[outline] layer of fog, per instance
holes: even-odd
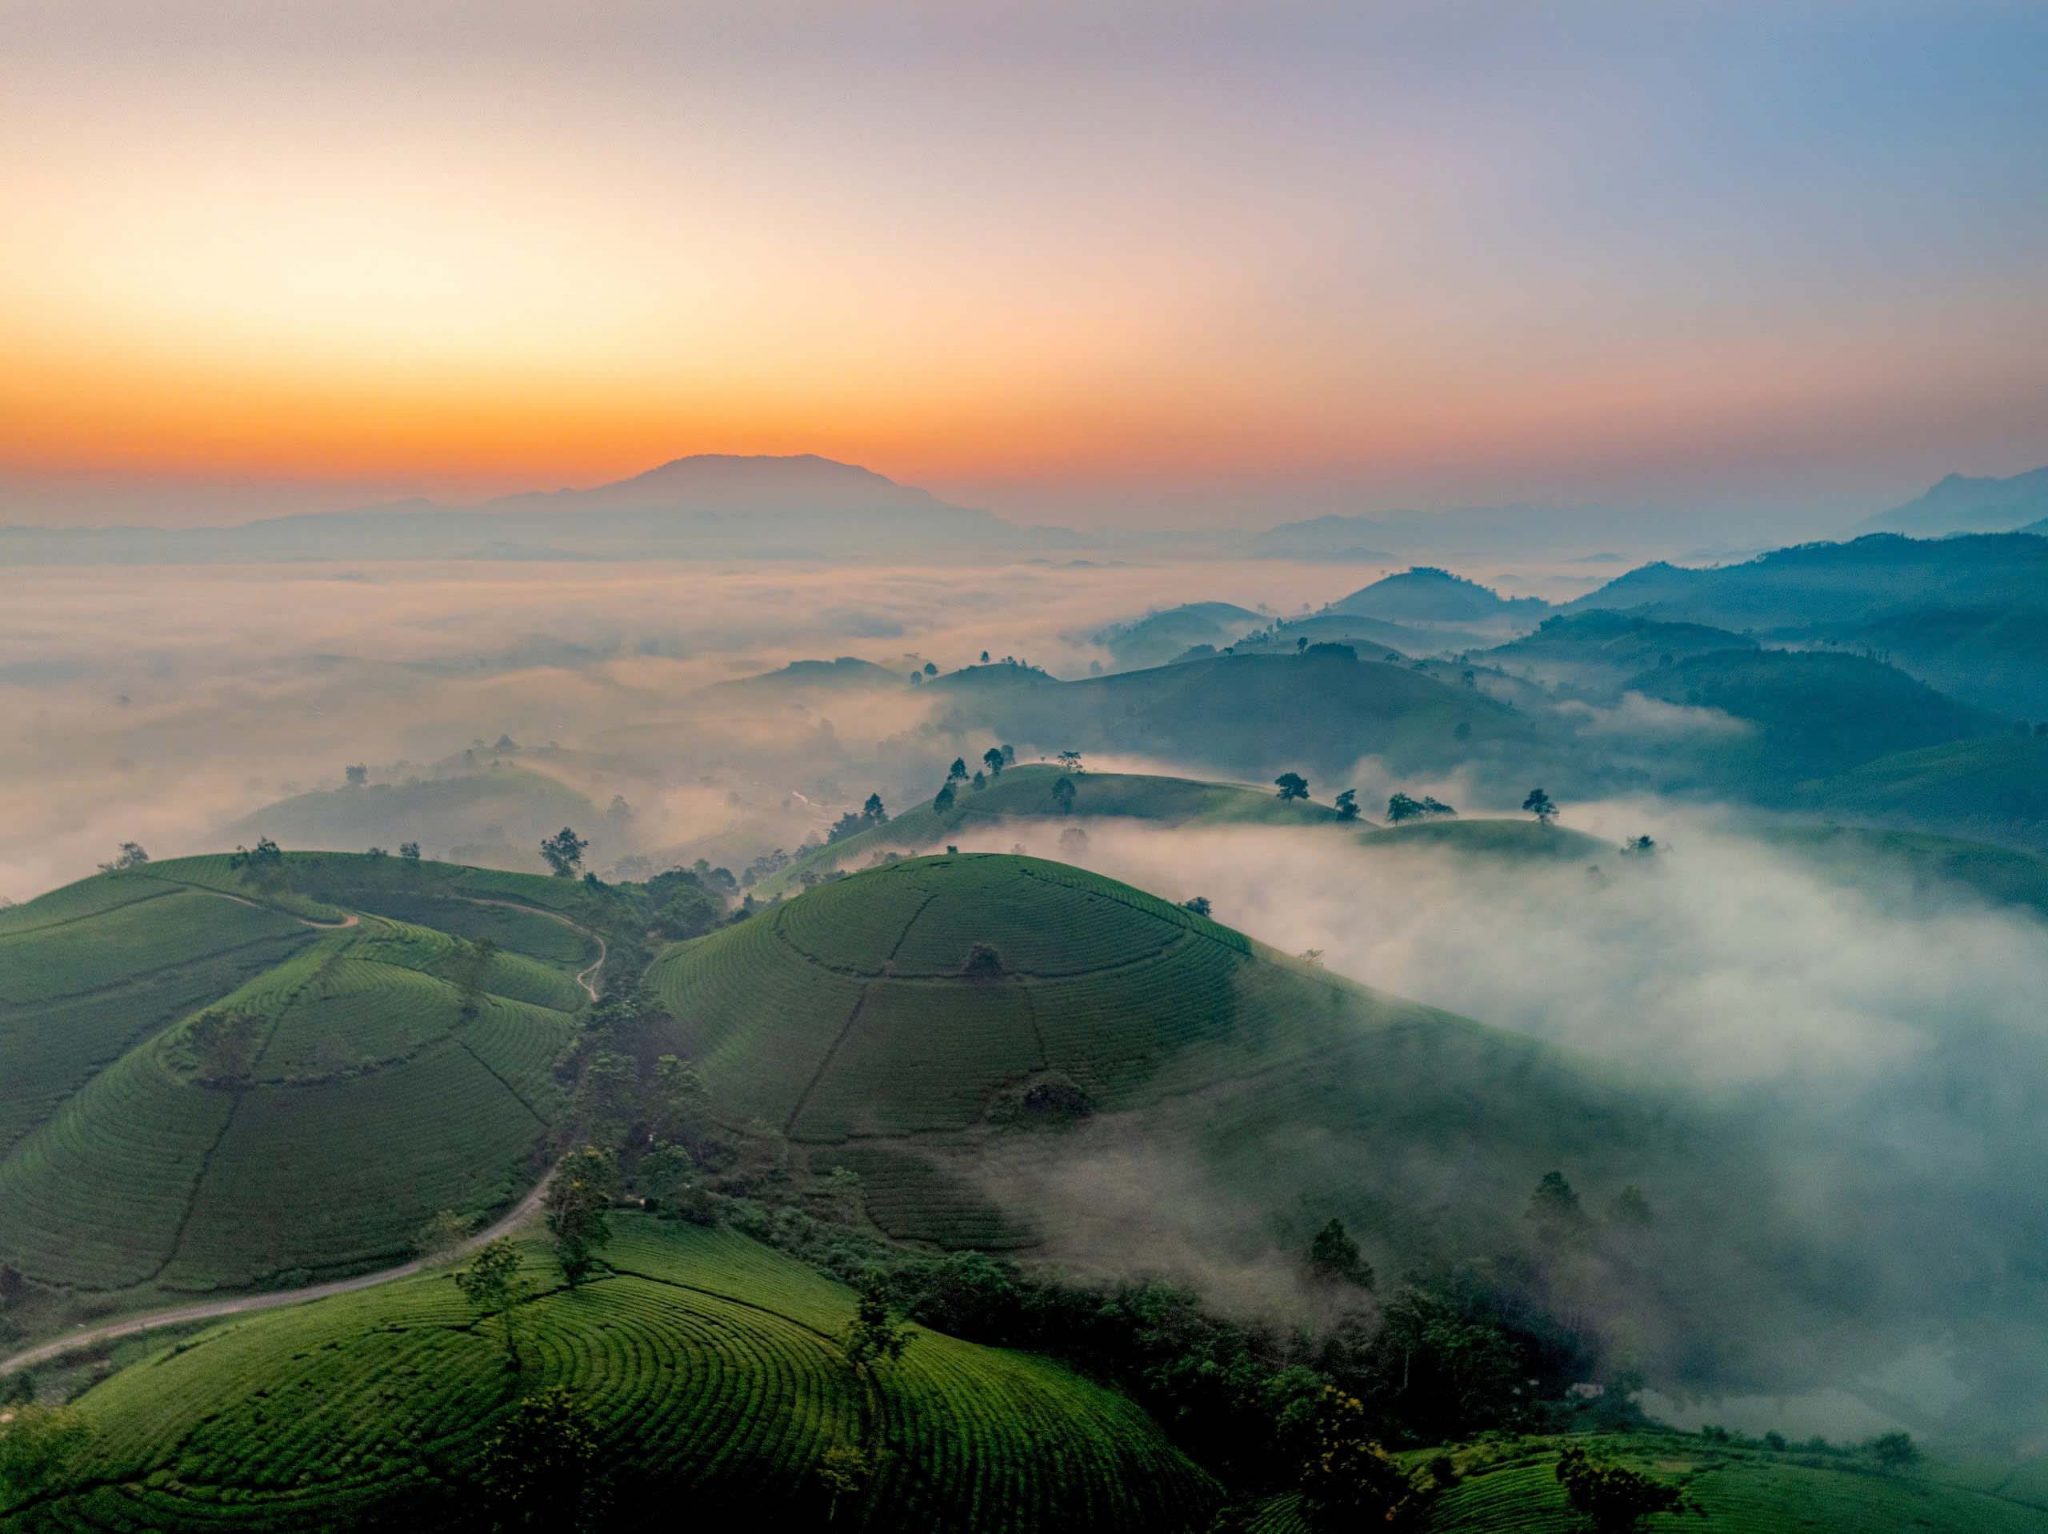
[[[218,848],[224,829],[282,796],[340,786],[344,764],[365,763],[375,784],[475,770],[461,753],[507,735],[524,749],[513,763],[561,779],[601,808],[621,793],[637,812],[630,839],[612,836],[596,857],[707,852],[725,861],[800,842],[872,789],[921,784],[946,744],[917,737],[930,707],[907,689],[733,697],[704,689],[797,660],[852,655],[907,672],[928,661],[950,671],[991,650],[1074,676],[1102,657],[1086,637],[1106,623],[1210,595],[1290,613],[1355,590],[1377,571],[1258,561],[1243,563],[1054,564],[845,570],[784,565],[560,564],[33,569],[0,572],[0,803],[0,896],[21,899],[88,872],[122,840],[138,839],[156,856]],[[478,828],[429,840],[444,853]],[[362,842],[396,840],[368,824]]]

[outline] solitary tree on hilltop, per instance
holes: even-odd
[[[991,747],[982,754],[982,760],[990,777],[999,777],[1005,765],[1002,748],[998,747]]]
[[[142,866],[150,862],[149,855],[139,843],[129,841],[121,843],[114,858],[98,865],[102,873],[111,873]]]
[[[1078,751],[1069,749],[1058,752],[1057,759],[1063,771],[1071,773],[1080,773],[1085,770],[1082,764],[1082,754]]]
[[[540,852],[555,877],[574,879],[590,842],[578,836],[571,828],[565,826],[559,833],[543,840],[540,845]]]
[[[399,854],[401,859],[411,863],[418,863],[421,859],[421,851],[420,844],[414,840],[400,843]]]
[[[350,786],[363,786],[367,781],[367,764],[350,764],[344,767],[345,783]]]
[[[878,824],[885,823],[889,818],[879,793],[871,792],[864,804],[862,812],[862,819]]]
[[[1208,897],[1199,895],[1182,902],[1184,908],[1195,914],[1206,917],[1210,916],[1212,911],[1212,903]]]
[[[949,768],[948,777],[949,782],[956,780],[965,781],[968,776],[968,770],[963,758],[956,757]]]
[[[1289,771],[1282,774],[1274,780],[1278,790],[1277,797],[1283,801],[1306,800],[1309,796],[1309,786],[1307,780],[1297,773]]]
[[[1559,812],[1554,802],[1542,787],[1532,788],[1522,806],[1523,810],[1534,815],[1543,826],[1550,826],[1558,816]]]

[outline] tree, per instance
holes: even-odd
[[[963,758],[956,757],[951,764],[948,771],[948,782],[959,781],[965,781],[968,776],[968,770]]]
[[[1348,789],[1341,792],[1333,802],[1340,820],[1351,821],[1358,819],[1360,812],[1356,800],[1356,790]]]
[[[1307,1524],[1315,1530],[1350,1530],[1367,1526],[1397,1530],[1417,1527],[1427,1509],[1431,1494],[1417,1485],[1368,1433],[1364,1408],[1358,1398],[1327,1385],[1313,1408],[1308,1455],[1299,1476],[1300,1506]]]
[[[1309,796],[1309,786],[1307,780],[1297,773],[1289,771],[1282,774],[1274,780],[1278,790],[1277,797],[1283,801],[1306,800]]]
[[[862,819],[877,825],[886,823],[889,818],[882,799],[878,792],[871,792],[864,803],[862,811]]]
[[[1583,1232],[1587,1219],[1578,1195],[1560,1171],[1544,1173],[1531,1197],[1525,1216],[1535,1227],[1539,1237],[1547,1241],[1571,1240]]]
[[[1555,1471],[1556,1480],[1565,1487],[1568,1504],[1583,1517],[1595,1534],[1629,1534],[1655,1513],[1703,1511],[1687,1500],[1678,1488],[1614,1464],[1593,1460],[1584,1448],[1575,1446],[1561,1453]]]
[[[1184,908],[1195,914],[1205,917],[1211,916],[1212,905],[1208,897],[1198,895],[1182,903]]]
[[[693,1064],[673,1054],[664,1054],[657,1059],[649,1094],[649,1124],[656,1139],[694,1146],[702,1141],[708,1120],[708,1092],[699,1073]]]
[[[662,1143],[640,1158],[635,1170],[636,1181],[649,1199],[651,1206],[695,1224],[710,1225],[716,1221],[716,1203],[701,1181],[696,1161],[682,1145]]]
[[[230,869],[242,874],[246,882],[262,889],[275,889],[283,884],[285,877],[285,856],[279,845],[268,836],[260,837],[254,848],[238,846],[229,859]]]
[[[1077,774],[1085,771],[1082,762],[1082,754],[1078,751],[1069,749],[1058,752],[1057,759],[1062,769],[1067,772]]]
[[[867,1450],[855,1445],[836,1444],[826,1449],[815,1468],[815,1475],[828,1496],[827,1523],[835,1520],[838,1505],[843,1498],[858,1497],[864,1493],[875,1469],[873,1457]]]
[[[246,1082],[252,1070],[262,1039],[263,1018],[250,1012],[212,1009],[201,1014],[190,1027],[186,1037],[198,1080],[205,1085],[234,1086]]]
[[[999,777],[1005,765],[1002,748],[998,747],[991,747],[984,752],[981,758],[990,777]]]
[[[1004,766],[1014,765],[1016,754],[1014,746],[1009,744],[1004,744],[999,747]]]
[[[143,866],[150,861],[149,855],[139,843],[127,841],[120,844],[116,855],[112,860],[99,864],[99,870],[103,873],[112,873]]]
[[[589,842],[566,826],[555,835],[544,839],[540,844],[540,853],[556,878],[575,878]]]
[[[979,663],[985,665],[990,662],[990,652],[985,649],[980,652],[979,659]]]
[[[1646,1228],[1654,1224],[1654,1215],[1649,1202],[1639,1187],[1631,1184],[1624,1187],[1608,1205],[1607,1220],[1612,1225],[1621,1227]]]
[[[1525,799],[1521,808],[1526,812],[1533,814],[1541,824],[1547,827],[1557,818],[1559,811],[1554,802],[1543,788],[1537,787],[1531,790]]]
[[[402,860],[416,864],[421,860],[421,853],[420,844],[415,841],[401,842],[399,849],[399,855]]]
[[[595,1250],[608,1242],[610,1234],[606,1213],[615,1192],[616,1175],[610,1155],[589,1145],[564,1158],[549,1184],[544,1199],[547,1226],[554,1239],[558,1258],[568,1285],[576,1288],[595,1266]]]
[[[922,668],[923,675],[927,677],[935,677],[938,673],[938,668],[934,662],[927,661]]]
[[[452,1210],[444,1209],[435,1214],[420,1228],[413,1241],[414,1250],[423,1258],[432,1259],[443,1256],[457,1249],[471,1232],[472,1220]]]
[[[972,790],[976,792],[982,791],[987,785],[987,776],[981,771],[977,770],[974,774],[971,783]]]
[[[1620,849],[1622,856],[1653,856],[1658,848],[1653,838],[1645,834],[1626,839]]]
[[[948,813],[954,808],[956,801],[956,791],[950,778],[936,794],[932,802],[933,809],[940,814]]]
[[[521,1272],[523,1258],[511,1239],[502,1237],[489,1242],[476,1252],[468,1266],[453,1275],[455,1284],[481,1323],[483,1318],[494,1314],[499,1319],[508,1370],[518,1371],[522,1366],[518,1340],[517,1307],[524,1301],[526,1288]]]
[[[1311,1272],[1319,1280],[1352,1284],[1369,1290],[1375,1281],[1373,1269],[1341,1222],[1333,1217],[1313,1237],[1309,1248],[1308,1259]]]
[[[86,1449],[91,1437],[90,1426],[81,1414],[69,1406],[42,1406],[27,1402],[0,1407],[0,1505],[17,1504],[57,1486]]]
[[[857,1373],[869,1377],[878,1363],[898,1361],[915,1336],[915,1331],[896,1325],[891,1318],[886,1287],[880,1274],[869,1274],[858,1291],[855,1317],[846,1330],[845,1351],[848,1362]]]
[[[1063,775],[1056,780],[1051,791],[1054,801],[1061,814],[1072,814],[1076,796],[1076,786],[1070,777]]]
[[[577,1089],[574,1115],[592,1141],[608,1146],[620,1144],[632,1126],[638,1107],[638,1069],[633,1059],[612,1049],[598,1049],[590,1055]]]
[[[607,1496],[600,1468],[599,1441],[590,1416],[569,1388],[557,1384],[519,1401],[485,1450],[481,1470],[484,1495],[500,1528],[535,1528],[560,1534],[601,1527]]]
[[[345,782],[349,786],[361,787],[367,783],[368,770],[366,764],[351,764],[344,767]]]
[[[1906,1469],[1920,1458],[1919,1451],[1908,1433],[1900,1430],[1879,1435],[1871,1439],[1865,1447],[1874,1459],[1887,1470]]]
[[[1422,804],[1404,792],[1397,792],[1390,797],[1385,818],[1388,824],[1399,824],[1420,818],[1424,812]]]

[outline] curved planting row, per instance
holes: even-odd
[[[698,1522],[738,1517],[879,1529],[1038,1530],[1199,1528],[1215,1490],[1133,1405],[1045,1361],[924,1333],[869,1385],[849,1367],[838,1340],[853,1312],[848,1292],[744,1238],[623,1215],[608,1255],[625,1270],[570,1291],[552,1287],[520,1308],[525,1369],[504,1370],[496,1319],[476,1326],[444,1273],[238,1321],[119,1372],[80,1401],[94,1436],[74,1492],[0,1518],[24,1529],[266,1530],[375,1520],[433,1529],[475,1505],[466,1481],[516,1393],[565,1383],[589,1416],[620,1493],[689,1509]],[[828,1450],[859,1447],[876,1453],[877,1475],[867,1491],[832,1508],[817,1472]],[[528,1265],[544,1286],[551,1277],[541,1247],[527,1244]]]
[[[304,932],[293,918],[197,892],[173,890],[156,899],[132,901],[81,919],[0,938],[0,1002],[25,1005],[83,993],[100,991],[136,978],[263,941]]]

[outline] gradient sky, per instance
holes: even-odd
[[[616,478],[686,452],[824,452],[996,511],[1084,523],[1264,523],[1323,510],[1496,502],[1878,507],[1949,470],[2007,474],[2048,461],[2048,6],[1938,3],[1290,4],[572,4],[258,0],[0,1],[0,521],[226,520],[415,491],[451,498]]]

